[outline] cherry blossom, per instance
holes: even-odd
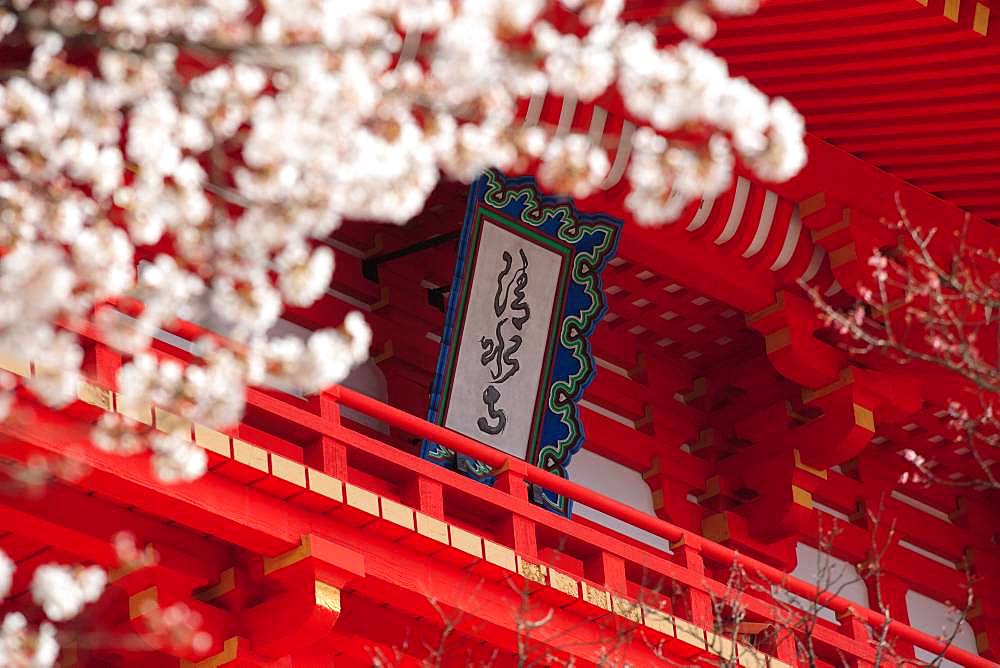
[[[204,358],[204,364],[183,366],[174,360],[157,360],[153,355],[146,353],[137,354],[132,361],[122,366],[117,375],[117,384],[120,389],[119,408],[133,415],[148,411],[150,402],[172,413],[196,422],[213,426],[228,426],[236,423],[242,414],[244,401],[242,393],[232,391],[233,383],[240,383],[246,373],[243,362],[234,352],[224,349],[208,350]],[[108,422],[106,428],[117,428],[121,425]],[[203,343],[207,349],[211,344]]]
[[[36,340],[44,353],[44,363],[36,363],[34,375],[26,383],[27,387],[33,391],[40,399],[50,406],[57,408],[64,406],[75,399],[79,375],[79,368],[83,358],[83,352],[71,332],[46,330],[38,334]]]
[[[753,13],[759,8],[760,0],[709,0],[709,4],[712,9],[722,14],[739,15],[744,15]]]
[[[542,163],[538,171],[538,179],[543,186],[581,198],[587,197],[598,188],[607,175],[610,165],[606,152],[601,147],[592,145],[588,137],[584,135],[575,134],[564,137],[558,137],[551,141],[542,157]]]
[[[17,380],[15,376],[5,371],[0,371],[0,421],[6,419],[13,405],[15,398],[13,391],[17,384]]]
[[[609,171],[611,138],[592,137],[516,120],[519,101],[546,93],[586,102],[607,95],[617,98],[640,128],[633,137],[626,206],[641,224],[668,223],[696,198],[717,194],[729,186],[737,159],[764,179],[789,178],[805,162],[802,119],[784,99],[771,100],[744,79],[731,77],[724,62],[692,41],[663,46],[653,28],[622,21],[623,0],[261,0],[208,0],[204,2],[23,0],[0,16],[2,45],[25,56],[8,64],[0,100],[0,355],[34,362],[26,387],[42,402],[58,408],[74,400],[84,354],[71,331],[87,322],[127,357],[117,379],[121,408],[141,412],[153,405],[183,418],[220,428],[239,422],[247,383],[270,383],[310,393],[340,381],[367,356],[372,335],[358,313],[301,341],[267,338],[286,305],[306,308],[325,295],[336,260],[324,240],[347,218],[402,224],[419,212],[442,176],[469,182],[490,165],[511,171],[535,170],[544,189],[583,198],[597,194]],[[182,434],[153,435],[150,426],[104,416],[92,434],[96,447],[127,455],[149,450],[160,477],[183,482],[204,468],[203,458]],[[193,362],[158,359],[146,353],[154,337],[180,319],[223,326],[228,342],[199,341]],[[712,16],[746,14],[757,8],[755,0],[690,0],[674,17],[683,27],[704,38]],[[0,376],[0,416],[11,410],[13,382]],[[125,314],[122,303],[141,305]]]
[[[284,300],[287,304],[299,306],[312,304],[321,296],[329,284],[333,273],[334,259],[332,251],[326,246],[318,247],[309,252],[303,246],[290,245],[277,257],[277,268],[279,275],[278,285]]]
[[[31,589],[32,600],[41,607],[48,618],[53,621],[64,621],[77,616],[87,604],[96,601],[103,591],[107,580],[105,572],[100,567],[72,567],[56,564],[45,564],[36,568],[32,578]]]
[[[161,481],[168,483],[196,480],[206,472],[207,458],[203,449],[178,434],[154,434],[151,440],[151,449],[153,453],[151,461],[154,472]]]
[[[13,574],[16,568],[15,563],[0,549],[0,601],[9,594],[12,584]]]
[[[567,9],[578,13],[585,24],[593,25],[612,21],[618,18],[624,6],[624,0],[560,0],[560,4]]]
[[[632,210],[637,222],[641,224],[658,224],[674,219],[694,200],[701,195],[715,197],[729,185],[734,159],[727,142],[718,137],[711,137],[704,152],[697,153],[687,148],[671,146],[665,138],[643,127],[633,137],[634,155],[627,174],[632,189],[625,202]]]
[[[249,375],[252,382],[299,388],[306,392],[313,392],[344,379],[352,367],[361,363],[367,358],[371,340],[371,331],[359,312],[351,312],[345,318],[342,328],[319,330],[310,335],[306,341],[293,337],[284,337],[259,342],[252,347],[249,362]]]
[[[91,433],[91,441],[99,449],[104,451],[127,456],[141,453],[147,449],[146,429],[144,425],[115,413],[103,413]]]
[[[616,62],[611,48],[617,34],[618,26],[607,23],[596,26],[582,39],[574,35],[563,35],[550,24],[541,22],[534,29],[535,44],[546,54],[544,66],[552,92],[564,95],[571,95],[584,101],[590,101],[604,92],[614,79]]]
[[[715,35],[717,27],[715,22],[704,10],[699,2],[687,2],[677,10],[673,17],[677,26],[692,39],[698,42],[706,42]]]
[[[914,446],[898,452],[910,469],[900,476],[900,482],[982,490],[1000,489],[994,452],[1000,440],[1000,428],[993,408],[1000,389],[1000,370],[990,349],[995,336],[1000,297],[994,276],[998,260],[996,251],[970,243],[962,227],[948,234],[936,227],[924,228],[913,221],[897,195],[898,220],[884,223],[897,241],[894,247],[873,248],[867,262],[871,274],[859,276],[854,303],[833,305],[815,287],[804,285],[824,320],[845,338],[845,345],[854,355],[874,357],[878,355],[898,364],[946,374],[954,396],[938,398],[947,405],[934,413],[948,437],[911,440]],[[967,457],[968,466],[943,464],[941,457]]]
[[[676,25],[691,38],[699,42],[704,42],[710,39],[715,35],[717,27],[712,15],[731,16],[740,16],[754,13],[759,7],[759,0],[687,0],[674,12],[673,19]]]
[[[80,0],[18,0],[0,11],[0,47],[9,55],[0,87],[0,357],[32,362],[28,379],[0,372],[0,420],[16,409],[17,383],[53,409],[75,401],[85,355],[73,332],[92,327],[124,357],[115,382],[117,409],[142,421],[111,413],[98,417],[91,433],[94,447],[123,456],[148,454],[154,474],[164,483],[187,483],[205,473],[207,458],[186,427],[193,422],[220,429],[237,424],[244,413],[245,386],[259,383],[310,394],[343,380],[368,357],[373,332],[356,311],[303,339],[268,335],[287,305],[306,308],[325,296],[336,263],[326,238],[347,218],[402,225],[419,212],[442,177],[470,182],[489,166],[516,172],[536,170],[543,189],[582,198],[600,193],[619,137],[595,137],[517,119],[518,104],[546,93],[585,103],[611,97],[640,128],[633,136],[625,206],[641,224],[667,224],[699,197],[714,196],[730,186],[737,159],[763,180],[794,176],[806,159],[802,118],[784,99],[771,100],[697,43],[715,31],[714,17],[755,11],[757,0],[689,0],[673,17],[694,41],[663,45],[654,29],[622,20],[623,0]],[[101,569],[48,564],[35,571],[31,595],[52,622],[71,619],[102,593],[106,578]],[[0,664],[49,667],[59,654],[54,625],[31,627],[19,613],[8,613],[0,628]],[[184,361],[149,347],[179,320],[193,321],[225,334],[196,341]],[[160,621],[194,644],[206,642],[189,610],[167,608]],[[12,564],[0,557],[0,589],[8,589]]]
[[[56,635],[56,629],[51,623],[43,622],[35,632],[29,628],[27,620],[21,612],[8,612],[0,625],[0,665],[16,668],[49,668],[55,665],[60,650]]]

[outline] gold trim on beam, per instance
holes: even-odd
[[[990,12],[990,7],[983,2],[975,2],[974,17],[971,23],[971,27],[974,32],[982,36],[988,35],[988,28]],[[962,6],[962,0],[944,0],[941,6],[941,15],[954,23],[959,23]],[[929,9],[929,0],[913,0],[918,4]]]
[[[958,23],[961,5],[959,0],[945,0],[943,10],[943,16],[954,22]]]
[[[700,627],[690,622],[675,617],[674,621],[676,637],[681,641],[705,651],[708,649],[705,639],[705,635],[706,631]]]
[[[813,509],[813,501],[811,493],[804,489],[795,485],[791,485],[792,502],[808,509]]]
[[[387,498],[381,496],[381,515],[382,519],[414,532],[415,528],[414,510],[402,504]]]
[[[606,611],[611,611],[611,597],[610,593],[591,584],[584,580],[581,583],[581,599],[587,603]]]
[[[238,462],[246,465],[265,473],[269,473],[268,462],[268,451],[248,443],[240,439],[233,438],[233,459]]]
[[[714,438],[716,431],[712,428],[706,428],[699,431],[698,438],[694,443],[689,443],[689,452],[693,453],[709,447],[713,444]]]
[[[664,507],[663,490],[658,488],[651,493],[651,498],[654,510],[659,510]]]
[[[321,581],[317,580],[314,583],[314,593],[316,605],[322,607],[339,614],[341,611],[341,593],[340,589]]]
[[[373,312],[381,309],[388,305],[390,301],[390,297],[389,290],[385,287],[381,287],[379,291],[379,299],[370,305],[370,310]]]
[[[232,457],[230,436],[200,424],[195,423],[194,428],[195,442],[203,448],[227,458]]]
[[[483,559],[483,553],[482,538],[473,533],[460,528],[453,525],[449,525],[451,547],[477,558]]]
[[[156,562],[158,557],[155,548],[152,544],[147,544],[142,550],[142,557],[134,561],[109,570],[107,574],[109,582],[114,582],[132,573],[147,567],[148,564],[152,564]]]
[[[799,202],[799,211],[800,217],[806,217],[825,208],[826,206],[825,193],[819,192],[806,199]]]
[[[869,431],[874,432],[875,430],[875,425],[873,412],[869,409],[856,403],[853,406],[854,417],[856,425],[861,427]]]
[[[0,369],[4,370],[19,376],[28,377],[31,375],[31,367],[30,362],[6,356],[0,356]]]
[[[790,331],[789,327],[785,327],[765,336],[765,350],[768,355],[789,346],[791,342]]]
[[[696,497],[699,504],[710,498],[711,498],[719,494],[721,490],[720,479],[719,475],[715,475],[705,480],[705,491]]]
[[[342,482],[338,479],[311,468],[307,468],[307,473],[309,490],[315,493],[340,503],[344,501]]]
[[[210,601],[231,591],[235,588],[235,571],[234,567],[230,567],[220,573],[219,580],[217,584],[208,587],[197,591],[193,594],[194,598],[203,602]]]
[[[738,644],[738,663],[745,668],[767,668],[768,664],[768,659],[767,655],[751,646],[742,644]]]
[[[841,371],[840,376],[836,381],[826,386],[813,390],[804,388],[802,391],[802,399],[803,403],[810,403],[854,382],[853,375],[850,368],[846,368]]]
[[[643,428],[653,423],[654,417],[652,409],[650,405],[643,405],[643,415],[634,421],[634,428],[638,430]]]
[[[297,486],[305,488],[307,486],[306,479],[305,467],[301,464],[282,456],[271,453],[271,472],[276,477]]]
[[[800,424],[807,424],[822,416],[820,416],[813,418],[802,414],[797,411],[790,401],[786,401],[785,404],[786,414],[795,420]]]
[[[223,649],[220,653],[197,662],[182,660],[180,663],[181,668],[218,668],[227,664],[235,660],[238,655],[238,638],[234,636],[225,640],[223,644]]]
[[[717,513],[706,518],[702,521],[701,532],[703,536],[715,542],[722,543],[730,539],[730,535],[727,518],[724,513]]]
[[[990,13],[990,7],[980,2],[976,4],[973,26],[973,30],[980,35],[986,36],[988,32]]]
[[[643,605],[643,621],[645,626],[658,632],[671,637],[675,636],[674,623],[674,618],[669,614],[660,610],[648,607]]]
[[[111,391],[97,386],[86,381],[81,380],[78,385],[77,390],[77,398],[83,402],[92,405],[109,412],[113,411],[113,395]]]
[[[825,480],[828,479],[828,471],[815,468],[803,463],[799,450],[795,449],[793,452],[794,464],[796,468],[812,474]]]
[[[192,422],[189,420],[157,406],[154,409],[156,429],[161,432],[180,435],[185,438],[190,439],[192,428]]]
[[[525,560],[520,555],[516,555],[517,569],[518,574],[527,580],[540,584],[545,585],[547,580],[548,567],[544,565]]]
[[[826,227],[813,231],[811,236],[814,242],[819,242],[824,238],[832,234],[850,226],[851,222],[851,209],[848,207],[844,207],[841,220]]]
[[[312,555],[310,535],[303,535],[301,541],[300,545],[286,552],[274,557],[263,557],[263,571],[265,575],[269,574],[298,562]]]
[[[706,630],[707,646],[707,651],[712,654],[718,656],[724,660],[720,665],[731,665],[733,660],[737,658],[737,649],[736,644],[733,640]]]
[[[745,318],[748,325],[765,317],[773,314],[781,310],[784,306],[784,292],[777,292],[775,303],[755,312],[746,314]]]
[[[487,562],[505,570],[512,572],[516,572],[516,556],[514,551],[507,547],[484,538],[483,544],[484,546],[484,558]]]
[[[358,487],[349,483],[345,483],[345,492],[346,505],[371,515],[375,518],[380,517],[379,512],[379,496],[371,491]]]
[[[683,403],[687,404],[705,395],[708,390],[708,382],[706,377],[698,377],[693,380],[691,389],[687,392],[680,395],[683,399]]]
[[[647,480],[661,473],[660,457],[657,455],[653,455],[650,460],[650,468],[642,473],[643,480]]]
[[[612,611],[617,615],[637,624],[642,624],[642,610],[638,603],[612,595]]]
[[[115,404],[118,413],[133,420],[149,426],[153,425],[153,407],[151,403],[147,401],[134,402],[120,394],[116,394]]]
[[[129,619],[133,620],[144,615],[148,603],[152,603],[155,607],[157,605],[158,589],[155,585],[130,596],[128,600],[129,610]]]
[[[576,579],[562,572],[549,568],[549,586],[553,589],[569,596],[576,598],[579,596],[579,584]]]
[[[857,259],[857,253],[853,242],[834,250],[829,253],[831,267],[835,268]]]
[[[448,524],[444,522],[419,511],[415,511],[416,529],[418,534],[447,546],[449,542]]]
[[[369,248],[364,250],[359,257],[366,259],[373,257],[383,252],[385,248],[383,233],[375,233],[373,236],[373,245]]]

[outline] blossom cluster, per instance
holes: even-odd
[[[622,21],[623,0],[108,0],[19,0],[0,12],[0,45],[8,70],[0,88],[0,356],[36,361],[26,388],[56,409],[74,400],[84,353],[73,332],[81,323],[95,324],[104,340],[132,357],[117,378],[124,402],[151,403],[210,426],[227,426],[241,418],[245,385],[272,382],[310,393],[341,380],[366,357],[372,335],[359,313],[304,340],[268,337],[286,304],[305,308],[324,296],[334,269],[334,254],[322,241],[346,218],[402,224],[419,212],[441,177],[469,181],[487,167],[536,172],[544,188],[582,198],[598,192],[612,165],[607,148],[591,136],[516,122],[517,101],[545,93],[586,101],[616,95],[639,130],[632,140],[627,206],[639,223],[666,223],[697,198],[717,194],[729,186],[737,158],[765,179],[787,179],[805,162],[802,119],[785,100],[768,98],[694,41],[662,47],[653,28]],[[165,481],[188,481],[203,472],[205,456],[179,434],[154,435],[123,418],[108,416],[97,425],[93,440],[101,448],[126,453],[151,450],[154,468]],[[145,354],[153,337],[177,318],[198,319],[207,313],[226,326],[228,341],[200,341],[201,360],[186,367]],[[692,15],[745,14],[757,5],[753,0],[691,0],[677,19],[697,39]],[[9,410],[13,382],[0,375],[0,412]],[[117,310],[122,301],[143,305],[133,318]]]
[[[873,249],[866,262],[871,274],[863,275],[852,290],[856,299],[848,306],[830,304],[815,288],[805,286],[824,321],[845,338],[847,350],[859,356],[879,353],[898,364],[927,369],[934,377],[943,371],[955,384],[948,383],[947,407],[933,414],[941,420],[941,433],[910,441],[918,445],[898,451],[909,468],[899,476],[900,483],[972,488],[979,491],[1000,489],[996,471],[995,449],[1000,441],[1000,430],[995,407],[1000,391],[1000,372],[995,353],[990,352],[1000,311],[1000,288],[995,279],[1000,262],[995,249],[971,244],[966,229],[924,228],[913,221],[897,195],[898,221],[886,224],[896,240],[895,245]],[[933,393],[926,398],[937,403],[943,398]],[[952,461],[942,466],[945,456]]]
[[[102,594],[107,580],[105,572],[97,566],[81,567],[49,563],[37,567],[33,574],[30,588],[32,600],[41,608],[47,619],[36,627],[32,626],[21,612],[8,612],[0,623],[0,665],[22,668],[48,668],[55,665],[59,652],[56,626],[51,622],[63,622],[76,617],[88,603],[96,601]],[[0,550],[0,600],[8,595],[12,587],[15,563]]]
[[[469,181],[488,167],[536,173],[543,188],[583,199],[599,191],[614,163],[607,146],[595,137],[517,121],[517,102],[547,94],[592,103],[616,97],[633,124],[626,206],[644,224],[668,223],[696,198],[715,195],[729,186],[737,158],[764,179],[787,179],[805,162],[802,119],[785,100],[768,98],[698,44],[713,31],[711,16],[753,12],[757,0],[688,0],[674,16],[692,41],[662,46],[654,29],[622,21],[623,0],[15,0],[0,7],[0,53],[5,65],[0,84],[0,358],[33,361],[25,389],[54,409],[75,401],[85,353],[74,332],[94,326],[102,339],[128,357],[117,376],[118,413],[102,415],[92,433],[95,447],[125,455],[149,451],[154,472],[167,483],[194,480],[205,471],[206,455],[182,433],[157,430],[123,416],[157,406],[185,420],[222,428],[241,419],[245,385],[268,384],[310,393],[340,381],[367,357],[372,334],[359,312],[304,339],[270,336],[286,305],[307,308],[326,294],[336,258],[324,241],[346,218],[402,224],[418,213],[441,178]],[[46,565],[35,570],[30,593],[49,620],[34,628],[17,612],[0,623],[0,665],[52,666],[58,652],[55,627],[98,597],[106,582],[100,569]],[[227,335],[197,341],[194,363],[182,364],[150,353],[151,340],[179,319],[205,321],[210,317]],[[162,623],[201,644],[190,610],[162,610]],[[0,371],[0,420],[14,409],[18,378]],[[0,594],[9,589],[14,564],[0,556]]]
[[[98,566],[69,565],[46,563],[36,567],[31,575],[29,591],[32,602],[40,608],[46,620],[36,625],[20,612],[8,612],[0,622],[0,666],[16,668],[49,668],[55,665],[60,652],[58,624],[76,619],[88,604],[96,602],[103,594],[108,581],[106,572]],[[175,649],[203,654],[210,648],[212,637],[202,629],[203,620],[199,614],[183,603],[176,603],[161,609],[155,601],[145,601],[138,611],[145,619],[148,631],[142,638],[150,646],[169,646]],[[120,532],[111,539],[120,566],[130,571],[155,565],[159,555],[149,544],[140,550],[134,536],[127,532]],[[16,564],[0,549],[0,602],[11,593]]]

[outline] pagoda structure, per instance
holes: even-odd
[[[39,497],[0,497],[0,545],[24,574],[49,561],[99,564],[109,570],[109,591],[79,621],[134,640],[127,643],[80,642],[63,648],[62,665],[115,666],[741,665],[754,668],[804,665],[780,590],[822,603],[809,631],[815,666],[901,664],[944,654],[948,665],[991,666],[1000,660],[1000,521],[995,490],[898,484],[909,465],[899,453],[948,440],[949,377],[872,356],[850,356],[821,321],[800,283],[815,287],[835,306],[853,303],[873,251],[895,247],[899,201],[913,220],[949,233],[965,228],[981,247],[1000,247],[1000,11],[987,0],[774,0],[750,17],[724,20],[710,47],[768,94],[786,96],[807,117],[809,164],[789,183],[764,184],[742,173],[723,196],[691,206],[675,224],[645,229],[628,220],[624,173],[632,127],[621,109],[546,96],[523,101],[520,121],[591,133],[616,147],[604,189],[574,206],[626,222],[602,279],[607,311],[589,339],[597,373],[577,405],[585,437],[564,478],[425,419],[437,365],[469,186],[442,184],[419,216],[401,228],[349,222],[328,240],[339,260],[328,295],[310,309],[286,312],[287,327],[311,330],[340,322],[347,310],[362,309],[375,334],[369,362],[341,385],[305,399],[273,389],[248,389],[246,416],[228,433],[185,422],[155,406],[127,415],[162,430],[182,429],[209,453],[209,473],[193,483],[166,485],[153,478],[146,460],[104,453],[88,444],[89,428],[101,414],[123,406],[113,381],[123,359],[94,332],[87,332],[87,376],[76,403],[59,413],[33,404],[30,418],[0,423],[3,457],[24,462],[41,453],[85,464],[82,478],[51,483]],[[197,613],[212,643],[202,651],[134,641],[158,637],[149,610],[181,602]],[[494,479],[487,484],[420,458],[427,441],[487,464]],[[958,482],[982,475],[969,453],[956,446],[936,458],[936,474]],[[186,361],[199,326],[182,322],[155,342],[158,356]],[[156,561],[137,569],[119,565],[110,540],[128,530]],[[968,572],[974,575],[974,602],[946,643],[949,605],[964,607]],[[568,518],[532,502],[537,487],[574,501]],[[878,656],[866,628],[885,625],[894,656]],[[822,562],[847,575],[849,586],[825,587],[815,565]],[[655,1],[629,0],[625,19],[654,18]],[[46,362],[3,359],[0,366],[24,377]],[[731,592],[734,562],[762,586]],[[26,575],[15,581],[8,608],[29,606]],[[859,576],[882,540],[878,585]],[[737,599],[743,612],[736,626],[721,624]]]

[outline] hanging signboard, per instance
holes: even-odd
[[[580,448],[584,436],[576,404],[595,373],[588,339],[606,309],[600,275],[615,252],[622,223],[605,216],[580,215],[567,200],[539,196],[531,178],[508,179],[491,170],[471,186],[451,291],[428,419],[565,478],[570,457]],[[434,443],[424,442],[423,457],[488,483],[493,481],[490,467]],[[534,501],[560,514],[570,514],[568,500],[545,490],[533,490]]]

